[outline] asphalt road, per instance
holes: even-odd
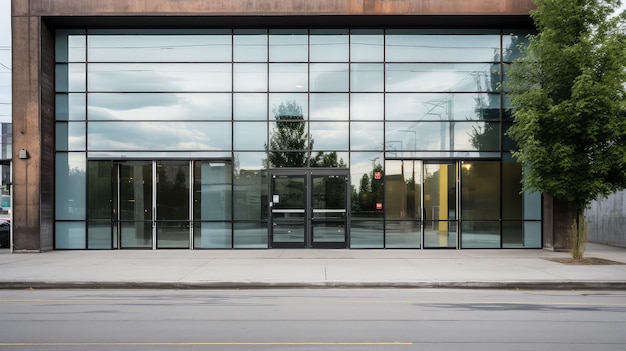
[[[471,290],[391,289],[362,290],[358,289],[320,289],[292,290],[0,290],[0,350],[279,350],[399,350],[534,350],[626,350],[626,292]]]

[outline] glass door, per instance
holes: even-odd
[[[271,216],[270,225],[271,248],[343,248],[347,247],[348,236],[347,219],[349,211],[347,206],[348,193],[347,189],[348,175],[348,170],[326,169],[304,169],[300,170],[272,170],[270,189],[270,212]]]
[[[346,248],[347,236],[346,228],[347,220],[347,174],[338,174],[332,173],[324,175],[314,173],[311,177],[312,186],[311,238],[311,247],[342,248]]]
[[[458,240],[458,220],[457,215],[458,203],[457,190],[458,168],[457,162],[424,162],[423,193],[423,201],[424,205],[423,222],[423,248],[456,248]]]
[[[157,249],[164,248],[190,248],[190,165],[188,161],[157,161],[156,166],[156,219],[155,223],[156,229]]]
[[[118,230],[120,248],[153,248],[153,163],[150,161],[130,161],[128,162],[119,163],[119,195]]]
[[[117,163],[118,181],[118,206],[119,210],[117,215],[118,231],[118,238],[113,242],[120,242],[119,248],[146,248],[150,249],[165,248],[190,248],[190,217],[190,197],[190,161],[125,161]]]
[[[306,215],[306,175],[304,170],[296,173],[286,174],[277,172],[272,175],[271,184],[271,201],[270,205],[271,217],[271,226],[270,230],[271,236],[271,246],[274,248],[302,248],[306,247],[305,226],[307,220]]]

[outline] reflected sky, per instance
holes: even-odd
[[[279,105],[292,102],[299,106],[315,151],[365,151],[386,150],[399,156],[410,150],[434,152],[441,150],[479,152],[474,136],[483,133],[482,141],[489,151],[499,151],[499,124],[489,126],[481,120],[500,120],[499,68],[500,40],[499,31],[456,30],[292,29],[225,29],[227,30],[151,31],[89,30],[89,36],[79,30],[60,31],[57,40],[57,92],[72,92],[57,95],[57,120],[88,120],[87,126],[59,124],[57,150],[86,150],[93,152],[154,152],[264,151]],[[509,47],[522,40],[522,34],[518,33],[501,39]],[[84,128],[88,137],[80,136]]]

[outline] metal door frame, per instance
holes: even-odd
[[[456,159],[420,159],[421,163],[421,176],[422,180],[421,189],[421,202],[422,206],[421,223],[421,241],[420,246],[422,250],[427,249],[447,249],[451,250],[456,249],[461,249],[460,235],[461,223],[461,203],[460,199],[461,181],[460,171],[462,163],[462,160]],[[425,247],[425,239],[427,220],[426,221],[425,194],[425,173],[426,165],[430,164],[440,165],[445,164],[454,166],[455,186],[455,220],[448,219],[447,222],[456,222],[455,237],[455,247]]]
[[[116,202],[117,212],[114,219],[116,223],[114,236],[113,248],[120,250],[125,249],[122,245],[122,232],[121,227],[122,223],[121,214],[121,166],[125,164],[129,165],[132,164],[137,165],[141,163],[145,163],[145,165],[151,164],[152,174],[152,185],[151,194],[152,198],[151,205],[151,237],[152,243],[151,247],[146,249],[157,250],[157,197],[158,178],[157,169],[158,162],[167,161],[187,162],[189,169],[189,213],[188,217],[189,225],[189,249],[193,248],[193,191],[194,174],[193,161],[186,159],[166,159],[162,160],[158,159],[139,159],[135,160],[113,160],[113,172],[115,172],[116,183],[114,191],[117,193]],[[131,247],[127,249],[138,249]]]
[[[268,246],[271,248],[279,247],[300,248],[348,248],[350,244],[350,182],[349,178],[350,174],[349,169],[341,168],[280,168],[269,170],[270,180],[268,184],[269,203],[268,206]],[[272,214],[273,208],[274,183],[273,181],[276,176],[304,176],[304,181],[305,207],[304,211],[305,215],[304,226],[304,246],[282,245],[275,246],[273,239],[273,218]],[[313,239],[313,217],[314,219],[312,196],[313,188],[312,181],[314,176],[340,176],[345,178],[346,184],[344,197],[346,214],[345,217],[345,234],[344,241],[339,245],[336,243],[329,243],[326,245],[323,243],[315,243]]]

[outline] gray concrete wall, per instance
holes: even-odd
[[[606,244],[616,246],[626,247],[626,190],[612,194],[607,198],[602,198],[592,203],[590,208],[586,210],[585,214],[589,232],[589,241],[597,243]]]

